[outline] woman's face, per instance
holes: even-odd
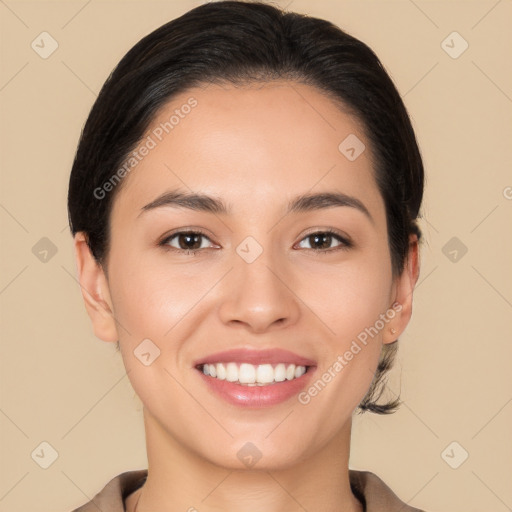
[[[313,87],[285,81],[242,87],[212,85],[182,93],[161,110],[145,136],[112,208],[107,296],[130,381],[144,405],[147,419],[173,440],[211,462],[227,467],[241,467],[247,453],[261,458],[257,467],[286,467],[317,452],[348,432],[352,413],[369,388],[383,344],[395,340],[409,318],[391,305],[409,290],[401,277],[393,280],[384,205],[373,175],[369,144],[359,124]],[[228,381],[204,375],[199,365],[204,362],[224,363]],[[282,379],[266,386],[243,386],[228,379],[252,380]],[[212,198],[172,203],[172,192]],[[292,363],[308,367],[305,374],[290,381]],[[339,195],[309,200],[297,198],[319,194]],[[244,361],[250,364],[237,376],[236,371]],[[243,352],[215,355],[235,348]],[[391,326],[399,332],[390,336]]]

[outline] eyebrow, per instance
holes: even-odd
[[[142,207],[139,216],[148,211],[163,207],[169,207],[182,208],[216,214],[230,214],[230,208],[222,199],[202,194],[185,192],[178,190],[173,190],[164,193],[149,203]],[[320,193],[312,193],[300,195],[289,201],[286,213],[301,213],[316,210],[337,207],[350,207],[360,211],[374,224],[374,220],[366,206],[357,198],[343,193],[335,192],[324,192]]]

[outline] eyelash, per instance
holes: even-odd
[[[306,250],[312,251],[324,255],[329,254],[332,252],[340,250],[347,250],[353,247],[353,243],[332,229],[323,229],[325,230],[314,231],[307,234],[301,239],[299,243],[311,236],[321,234],[330,236],[336,239],[340,242],[340,245],[332,248],[324,249],[314,249],[306,248]],[[183,230],[175,232],[163,239],[158,245],[167,250],[193,256],[207,248],[193,249],[180,249],[170,246],[169,242],[180,235],[199,235],[204,237],[211,241],[208,235],[204,232],[198,229],[192,230]]]

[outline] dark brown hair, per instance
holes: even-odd
[[[122,59],[105,82],[83,129],[70,176],[68,200],[69,221],[72,234],[82,231],[96,260],[104,266],[109,250],[110,214],[114,198],[122,186],[122,182],[109,193],[97,193],[112,178],[138,143],[159,110],[175,96],[193,87],[207,83],[230,83],[241,86],[247,83],[289,79],[316,87],[354,115],[364,127],[373,157],[375,178],[385,204],[393,275],[402,273],[408,252],[410,234],[422,235],[416,223],[423,195],[424,175],[422,160],[410,120],[400,95],[375,53],[365,44],[328,21],[283,10],[261,2],[222,1],[202,5],[165,24],[139,41]],[[396,342],[383,346],[381,358],[371,386],[358,409],[382,414],[392,412],[399,406],[398,398],[380,406],[376,403],[383,393],[385,373],[392,366],[397,346]]]

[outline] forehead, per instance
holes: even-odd
[[[358,119],[344,111],[328,97],[312,86],[286,81],[247,85],[242,87],[231,85],[210,85],[192,88],[175,97],[161,108],[138,145],[150,147],[126,176],[113,210],[126,208],[138,210],[164,191],[177,188],[214,195],[239,208],[272,207],[286,203],[293,196],[312,191],[335,190],[365,199],[368,209],[373,209],[377,217],[383,206],[373,175],[372,155],[361,124]]]

